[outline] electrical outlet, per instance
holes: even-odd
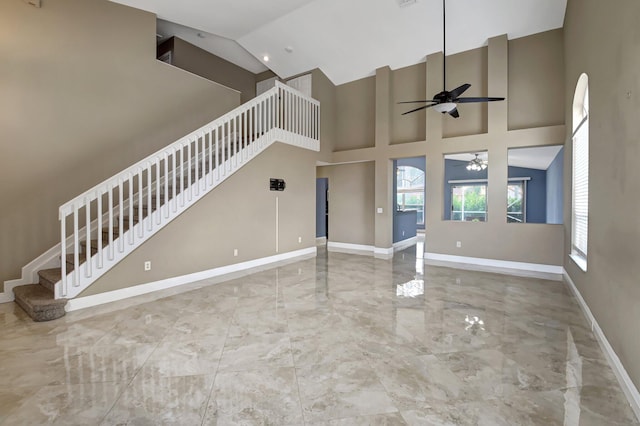
[[[462,244],[461,241],[457,241],[456,243],[456,247],[459,248],[461,248]]]
[[[234,249],[233,253],[234,257],[238,256],[238,249]]]
[[[151,261],[145,261],[144,264],[144,271],[150,271],[151,269]]]
[[[298,238],[298,243],[302,243],[302,238],[300,235]]]

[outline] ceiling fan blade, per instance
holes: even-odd
[[[422,106],[421,107],[405,112],[400,115],[404,115],[421,110],[434,106],[436,104],[432,104],[428,105]]]
[[[457,109],[458,108],[455,108],[448,112],[448,114],[455,118],[459,118],[459,113]]]
[[[473,103],[482,102],[501,101],[505,99],[504,97],[468,97],[464,98],[458,98],[453,100],[453,102],[460,103]]]
[[[436,103],[438,101],[432,100],[421,100],[417,101],[405,101],[397,102],[398,104],[415,103],[419,103],[432,102]]]
[[[471,87],[471,84],[466,83],[456,88],[451,91],[450,92],[451,97],[454,99],[458,97]]]

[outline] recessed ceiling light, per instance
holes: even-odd
[[[293,52],[293,48],[290,46],[286,46],[284,50],[288,53],[292,53]]]
[[[268,55],[264,55],[263,59],[266,63],[267,62],[269,61],[269,57]]]

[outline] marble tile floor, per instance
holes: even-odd
[[[320,250],[317,257],[289,263],[216,284],[205,281],[189,291],[170,291],[70,313],[60,320],[34,324],[15,304],[0,304],[0,424],[9,425],[413,425],[639,425],[572,295],[561,282],[423,265],[413,247],[397,254],[392,261]]]

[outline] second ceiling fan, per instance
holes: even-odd
[[[455,118],[459,118],[459,113],[457,109],[457,104],[464,103],[473,103],[497,101],[501,101],[505,99],[504,97],[460,97],[472,84],[466,83],[450,91],[446,91],[446,15],[445,0],[443,0],[443,91],[437,93],[431,100],[411,101],[398,102],[401,104],[410,103],[429,103],[428,105],[424,105],[403,113],[404,115],[432,107],[439,112],[448,114]]]

